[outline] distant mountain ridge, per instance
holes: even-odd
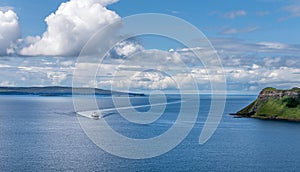
[[[289,90],[281,90],[269,87],[262,90],[259,95],[257,99],[249,105],[235,114],[234,115],[241,117],[250,117],[264,119],[271,119],[296,121],[300,121],[300,88],[295,87]]]
[[[75,88],[69,87],[53,86],[50,86],[46,87],[0,87],[0,95],[28,95],[49,96],[58,96],[79,95],[90,95],[94,93],[96,94],[94,95],[121,95],[140,96],[144,96],[144,94],[136,93],[129,93],[114,91],[110,90],[106,90],[95,88]]]

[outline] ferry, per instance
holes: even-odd
[[[100,116],[97,112],[93,112],[91,116],[92,118],[97,120],[97,118],[98,120]]]

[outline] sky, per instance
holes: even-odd
[[[149,1],[131,0],[34,0],[27,1],[19,0],[1,0],[0,8],[0,86],[45,86],[54,85],[71,86],[76,62],[80,52],[92,35],[107,25],[123,19],[128,16],[143,13],[161,13],[178,17],[190,23],[203,32],[217,52],[223,67],[222,73],[226,78],[228,92],[235,93],[257,93],[263,88],[269,86],[280,88],[300,87],[300,33],[300,0],[254,0],[250,1],[230,0],[226,1],[220,0],[211,1],[203,0],[199,1],[185,0],[153,0]],[[181,84],[188,85],[196,80],[200,90],[211,90],[210,82],[221,82],[218,75],[207,76],[207,71],[195,57],[192,50],[202,47],[186,47],[173,40],[155,36],[143,36],[121,42],[108,54],[104,63],[97,73],[97,78],[86,83],[82,86],[93,86],[101,88],[110,88],[113,82],[115,88],[120,90],[124,87],[130,86],[133,90],[161,90],[176,89]],[[169,64],[178,65],[175,60],[179,58],[188,66],[189,72],[164,69],[164,65]],[[98,67],[99,64],[91,61],[81,66],[86,75],[93,69]],[[146,64],[153,70],[144,70]],[[142,68],[138,72],[136,68]],[[143,65],[139,64],[143,60]]]

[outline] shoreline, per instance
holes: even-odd
[[[300,123],[300,119],[295,119],[283,118],[265,117],[251,116],[247,116],[239,114],[230,113],[229,115],[234,117],[232,118],[249,118],[261,120],[277,121],[292,122],[296,123]]]

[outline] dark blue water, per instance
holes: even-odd
[[[255,99],[255,96],[229,96],[223,118],[217,130],[210,140],[205,145],[199,145],[198,140],[206,116],[209,109],[210,99],[204,96],[201,100],[201,109],[197,123],[186,139],[174,149],[167,153],[150,159],[134,160],[120,158],[109,154],[97,147],[85,134],[81,128],[74,111],[71,97],[41,97],[19,96],[0,96],[0,171],[7,171],[300,171],[300,123],[273,121],[265,121],[253,119],[233,118],[227,114],[235,112],[248,104]],[[175,112],[178,105],[172,105],[167,108],[166,115],[152,125],[147,125],[145,129],[140,130],[141,126],[130,125],[116,115],[107,116],[106,120],[113,125],[115,130],[127,136],[141,138],[152,137],[169,129],[176,118]],[[106,101],[105,98],[99,98],[99,101]]]

